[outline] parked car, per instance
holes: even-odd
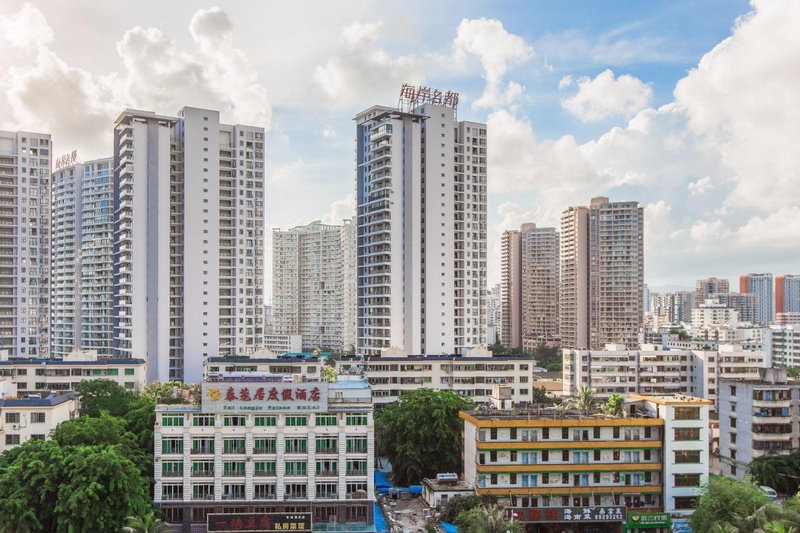
[[[760,488],[766,495],[770,500],[774,500],[778,498],[778,496],[777,492],[773,488],[766,486],[760,486]]]

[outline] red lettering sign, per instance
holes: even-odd
[[[233,401],[237,399],[233,387],[229,387],[227,390],[226,395],[226,401]]]
[[[249,390],[247,387],[243,387],[245,388],[240,389],[240,397],[239,399],[243,401],[250,401],[251,399]]]
[[[265,391],[263,387],[259,387],[256,391],[254,397],[255,400],[264,400],[265,395]]]
[[[311,401],[319,401],[320,399],[320,390],[316,387],[311,390],[310,397]]]
[[[278,392],[278,390],[274,387],[270,389],[268,399],[270,401],[279,401]]]
[[[293,400],[292,399],[292,390],[290,389],[283,389],[282,392],[282,400],[289,401]]]
[[[306,400],[307,398],[307,390],[305,389],[296,389],[295,394],[295,399],[298,400]]]
[[[266,529],[270,528],[272,524],[271,523],[270,517],[265,515],[261,517],[259,523],[259,527]]]

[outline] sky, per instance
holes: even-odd
[[[354,115],[374,104],[395,105],[402,82],[418,83],[461,93],[458,118],[488,123],[489,286],[500,281],[500,234],[525,222],[557,227],[561,211],[572,205],[586,205],[593,196],[639,201],[645,209],[645,281],[651,286],[693,286],[696,279],[712,276],[734,278],[745,272],[800,273],[800,3],[795,0],[629,1],[381,2],[355,1],[293,3],[258,1],[198,2],[57,0],[32,2],[5,0],[0,4],[0,128],[52,133],[56,155],[76,149],[83,160],[111,155],[112,121],[126,106],[174,115],[183,105],[221,109],[222,120],[266,127],[267,293],[271,292],[271,228],[286,228],[319,220],[335,223],[354,214]]]

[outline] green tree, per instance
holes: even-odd
[[[571,407],[588,415],[595,404],[595,397],[593,388],[589,386],[582,386],[578,389],[576,397],[571,400],[570,405]]]
[[[145,396],[139,396],[135,401],[130,404],[130,409],[125,415],[126,429],[134,435],[139,448],[152,455],[154,447],[153,444],[154,440],[153,433],[155,422],[155,408],[156,404],[153,398]]]
[[[739,527],[742,519],[753,515],[768,503],[766,495],[756,485],[732,480],[713,475],[702,489],[694,511],[689,520],[689,524],[694,531],[710,531],[716,522],[722,525],[727,524],[734,527]]]
[[[113,381],[104,379],[82,381],[77,385],[76,391],[80,399],[81,415],[96,417],[104,410],[113,416],[123,416],[128,410],[130,404],[134,399],[134,394]]]
[[[748,472],[756,481],[760,485],[768,486],[783,494],[794,494],[798,492],[800,479],[800,450],[796,450],[786,455],[775,455],[758,458],[752,461],[748,468]]]
[[[448,501],[445,509],[442,515],[442,520],[446,522],[453,522],[457,517],[461,513],[482,505],[489,505],[489,500],[485,497],[474,495],[468,496],[456,496]]]
[[[331,382],[335,382],[337,373],[335,368],[331,366],[323,365],[321,372],[321,377],[326,381]]]
[[[621,417],[623,413],[624,397],[618,394],[612,394],[609,398],[605,403],[601,405],[601,409],[606,416],[615,417]]]
[[[532,396],[531,403],[536,404],[545,404],[552,403],[552,398],[548,397],[546,390],[542,387],[532,387]]]
[[[158,404],[177,404],[186,403],[191,397],[199,402],[198,386],[187,384],[177,381],[170,381],[165,383],[155,382],[148,384],[142,392],[140,396],[149,398]]]
[[[424,388],[404,393],[399,400],[383,407],[377,414],[377,437],[379,449],[389,460],[393,466],[394,480],[399,485],[417,484],[423,477],[430,477],[442,472],[460,472],[462,468],[461,452],[463,446],[461,436],[463,423],[458,414],[462,410],[468,409],[473,405],[470,400],[454,392]]]
[[[461,512],[456,518],[454,522],[463,533],[522,533],[522,529],[518,522],[514,522],[506,518],[501,510],[495,506],[487,507],[483,505]]]
[[[154,513],[150,512],[142,516],[130,516],[126,517],[126,526],[121,529],[121,533],[169,533],[173,530],[170,525],[156,517]]]

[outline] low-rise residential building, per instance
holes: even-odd
[[[787,325],[783,326],[772,326],[763,330],[763,338],[764,350],[771,356],[772,360],[775,365],[790,367],[796,367],[800,366],[800,325]]]
[[[14,383],[20,393],[28,394],[33,393],[46,394],[52,391],[74,391],[81,381],[95,379],[108,379],[129,390],[142,390],[146,384],[146,362],[142,359],[127,359],[98,356],[94,350],[73,352],[61,358],[25,358],[0,356],[0,376]]]
[[[0,453],[11,449],[30,440],[45,440],[56,426],[62,422],[70,420],[77,416],[78,404],[77,395],[73,392],[49,395],[45,398],[38,395],[19,396],[15,385],[8,380],[0,381]]]
[[[272,333],[264,335],[264,348],[265,348],[276,354],[281,354],[289,352],[301,352],[303,340],[302,335],[285,335]]]
[[[552,532],[554,523],[577,533],[596,532],[600,522],[607,532],[621,532],[628,513],[667,513],[674,518],[684,518],[691,514],[702,484],[709,478],[709,401],[683,395],[649,396],[627,395],[623,417],[613,418],[568,414],[557,415],[553,409],[478,410],[460,413],[464,423],[464,479],[475,487],[479,495],[489,497],[504,506],[533,533]]]
[[[468,497],[475,494],[474,486],[458,478],[457,474],[453,473],[451,474],[439,474],[436,479],[430,479],[426,478],[422,480],[422,495],[423,499],[428,506],[434,508],[443,508],[447,506],[448,502],[457,497]]]
[[[201,405],[157,405],[154,440],[155,480],[154,500],[170,524],[182,524],[185,531],[201,531],[212,514],[233,516],[248,513],[290,513],[307,515],[313,522],[313,531],[361,532],[374,530],[374,423],[370,386],[360,378],[341,376],[334,384],[323,381],[285,382],[283,376],[265,374],[222,375],[203,381]]]
[[[721,474],[738,479],[743,479],[752,460],[768,455],[789,453],[800,445],[800,427],[800,382],[787,379],[786,369],[771,368],[762,370],[756,379],[721,379],[719,390],[719,451]]]

